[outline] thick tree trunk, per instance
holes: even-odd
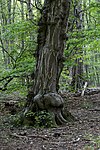
[[[32,110],[37,107],[37,108],[41,110],[45,109],[49,111],[54,113],[54,115],[60,123],[65,122],[66,122],[62,115],[63,101],[62,97],[57,93],[59,86],[58,87],[59,79],[60,75],[63,68],[63,63],[64,59],[63,55],[64,49],[64,42],[66,38],[66,31],[68,19],[70,3],[69,0],[45,0],[44,6],[43,8],[41,17],[39,23],[38,40],[38,44],[36,54],[35,54],[37,62],[36,66],[36,70],[34,78],[34,84],[32,88],[32,90],[28,95],[28,100]]]
[[[63,57],[64,46],[64,42],[66,38],[66,30],[69,12],[69,2],[66,0],[46,0],[44,6],[42,13],[41,20],[40,18],[39,25],[38,44],[36,58],[37,56],[36,74],[35,72],[34,87],[33,85],[34,96],[38,94],[39,93],[44,94],[50,92],[57,92],[58,84],[61,71],[62,71],[64,58]]]

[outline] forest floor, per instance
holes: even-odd
[[[68,109],[77,120],[78,121],[66,123],[66,125],[57,127],[58,128],[42,129],[31,128],[21,127],[17,128],[10,125],[5,118],[6,118],[9,113],[9,112],[4,105],[3,107],[4,103],[1,99],[0,102],[1,109],[0,112],[0,150],[100,150],[100,93],[91,95],[85,95],[84,97],[78,96],[72,95],[74,94],[63,93],[63,98],[64,96],[66,106]]]

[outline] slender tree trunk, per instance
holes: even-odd
[[[31,0],[28,0],[27,5],[28,14],[27,15],[28,19],[32,20],[33,19],[33,15],[31,3],[32,3]]]
[[[31,107],[33,111],[36,107],[40,110],[44,110],[45,109],[49,111],[54,113],[54,116],[58,119],[59,123],[66,122],[64,118],[61,113],[62,113],[63,103],[64,103],[62,97],[57,93],[58,89],[59,78],[62,70],[63,68],[63,63],[64,59],[63,55],[66,36],[66,30],[68,19],[69,14],[70,4],[69,0],[45,0],[44,6],[43,8],[41,17],[39,23],[39,27],[38,36],[37,40],[38,44],[36,52],[36,62],[37,60],[36,66],[36,70],[34,78],[34,83],[31,91],[28,95],[28,102]]]
[[[78,58],[75,60],[75,64],[72,69],[72,79],[71,86],[75,91],[79,91],[78,90],[83,88],[83,82],[84,84],[83,77],[83,61],[81,57],[83,53],[83,48],[81,47],[79,47],[75,50],[79,53],[77,54],[80,54],[80,58]],[[79,1],[75,0],[74,13],[75,20],[77,32],[80,32],[83,27],[82,20],[83,22],[83,14],[81,12],[82,6],[82,2],[81,0]]]
[[[2,0],[0,4],[1,8],[1,15],[2,13],[1,20],[1,27],[2,25],[1,36],[3,32],[4,33],[6,32],[6,28],[5,30],[4,25],[11,24],[11,0],[8,0],[7,3],[7,10],[6,7],[6,1],[4,1]],[[9,69],[8,64],[10,64],[11,60],[7,53],[9,53],[9,48],[10,40],[6,40],[8,39],[4,40],[2,39],[2,35],[0,39],[0,40],[2,48],[2,50],[4,58],[5,65],[8,70],[8,67]],[[4,51],[5,48],[7,52]]]

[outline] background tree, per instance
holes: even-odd
[[[76,58],[74,65],[72,68],[72,78],[71,85],[72,89],[74,89],[76,91],[80,90],[81,89],[82,89],[84,81],[82,77],[83,77],[83,62],[82,58],[83,52],[83,46],[81,45],[76,48],[75,49],[76,53],[81,57]],[[83,19],[84,20],[83,16],[82,7],[82,1],[80,0],[81,1],[74,0],[73,3],[74,18],[73,22],[75,25],[74,29],[75,31],[75,28],[77,32],[81,32],[81,31],[83,28],[83,21],[84,23]],[[72,30],[73,30],[73,27],[71,27],[71,30]],[[76,38],[78,38],[77,35]],[[71,31],[72,33],[73,31]]]
[[[98,23],[99,13],[97,15],[97,11],[99,11],[99,8],[100,2],[97,2],[93,0],[89,1],[75,1],[73,0],[73,4],[71,6],[70,16],[69,18],[68,39],[65,50],[65,55],[66,59],[65,66],[67,69],[67,71],[62,72],[62,76],[66,79],[63,81],[67,83],[64,84],[62,84],[66,89],[70,89],[69,84],[71,85],[71,90],[74,89],[74,91],[81,90],[84,82],[88,81],[88,85],[89,87],[93,86],[98,87],[96,86],[100,86],[99,80],[96,79],[99,78],[96,74],[95,66],[96,66],[97,72],[97,74],[100,74],[99,64],[99,60],[97,57],[98,61],[98,63],[96,60],[96,64],[93,58],[96,55],[100,56],[99,55],[100,51],[99,50],[99,39],[98,34],[100,31],[100,27]],[[73,10],[75,10],[75,7],[78,8],[78,3],[81,4],[81,10],[78,11],[79,13],[78,17],[75,17],[75,14],[72,12],[77,12]],[[77,28],[76,22],[80,22],[82,26],[81,30]],[[77,68],[81,68],[81,74],[78,72],[76,72],[80,69]],[[74,78],[79,76],[79,81],[77,83],[77,80],[78,78]],[[97,51],[97,55],[95,50],[95,52],[94,52],[93,52],[95,48]],[[77,60],[79,60],[79,64],[78,65]],[[78,84],[80,84],[79,88],[77,88],[78,86]],[[81,17],[79,20],[79,16]],[[74,74],[72,73],[73,71],[74,73]],[[76,5],[74,4],[77,3]],[[69,73],[69,78],[68,76]],[[76,67],[76,71],[75,70]],[[66,81],[67,78],[67,82]],[[81,82],[82,80],[82,84]]]

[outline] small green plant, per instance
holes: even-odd
[[[89,109],[93,107],[92,103],[91,103],[84,101],[81,103],[81,108],[85,109]]]
[[[24,100],[18,102],[18,107],[20,108],[24,108],[26,103],[26,101]]]
[[[7,118],[5,120],[7,123],[8,124],[11,126],[15,127],[24,126],[39,128],[50,128],[55,126],[55,124],[54,124],[52,116],[49,112],[43,111],[36,112],[28,111],[24,116],[23,112],[18,113],[14,115],[11,115],[7,116]]]
[[[10,115],[6,118],[6,122],[8,122],[10,126],[17,127],[24,125],[23,124],[23,118],[21,114],[22,113],[19,113],[14,115]]]
[[[88,135],[87,134],[85,138],[89,140],[90,141],[88,145],[85,146],[83,150],[99,150],[100,146],[100,136],[98,136],[96,137],[91,134]]]
[[[24,122],[26,125],[27,123],[31,126],[45,128],[53,127],[53,123],[51,114],[48,112],[44,111],[34,112],[36,113],[29,111],[26,115],[26,120],[29,120]]]

